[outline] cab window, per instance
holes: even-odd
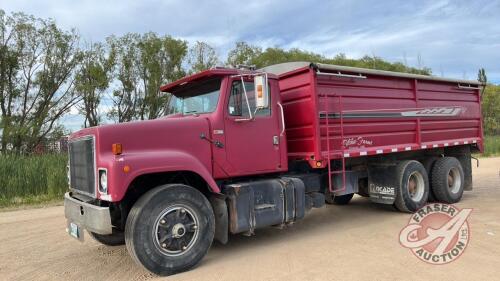
[[[270,116],[271,114],[270,107],[263,109],[259,110],[255,113],[255,104],[254,87],[254,83],[249,81],[245,81],[244,84],[246,91],[248,99],[248,105],[244,92],[243,85],[242,81],[238,80],[239,81],[233,81],[231,88],[230,96],[229,100],[228,109],[229,115],[234,116],[238,116],[244,118],[250,118],[249,107],[252,115],[254,114],[257,116]],[[271,95],[269,93],[269,100]]]

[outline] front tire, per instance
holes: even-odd
[[[214,215],[210,204],[206,197],[199,191],[189,186],[180,184],[169,184],[154,188],[146,193],[134,204],[127,218],[125,233],[125,237],[127,249],[134,260],[148,270],[156,274],[164,276],[185,271],[195,266],[205,255],[210,247],[214,237],[215,230]]]
[[[407,212],[412,213],[424,206],[427,202],[429,191],[429,185],[427,172],[420,162],[412,160],[407,160],[399,163],[396,168],[396,177],[399,186],[396,192],[396,198],[394,204],[397,209],[403,212]]]

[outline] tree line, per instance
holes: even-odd
[[[65,30],[57,26],[54,20],[38,18],[21,13],[7,14],[0,9],[0,125],[1,151],[30,151],[47,138],[54,138],[66,132],[59,120],[70,110],[76,108],[84,118],[83,127],[97,126],[106,119],[118,122],[152,119],[165,115],[169,107],[170,96],[159,91],[161,85],[174,81],[186,75],[219,65],[253,65],[257,68],[272,64],[290,61],[310,61],[342,65],[430,75],[431,69],[410,67],[400,62],[391,63],[375,56],[366,56],[360,59],[351,59],[341,53],[332,58],[299,49],[263,48],[243,42],[236,42],[224,61],[219,57],[214,47],[205,42],[198,41],[191,44],[185,40],[150,32],[142,34],[130,33],[120,36],[111,35],[102,42],[84,42],[75,29]]]

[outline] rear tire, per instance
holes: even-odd
[[[412,160],[407,160],[399,163],[396,168],[396,177],[398,185],[398,188],[396,192],[396,198],[394,204],[397,209],[403,212],[413,213],[425,205],[427,201],[429,192],[429,185],[427,173],[424,167],[420,162]]]
[[[425,169],[427,173],[429,182],[429,191],[428,202],[436,202],[436,198],[433,191],[432,180],[432,169],[436,161],[436,160],[440,159],[437,157],[428,157],[421,161],[421,162]]]
[[[436,198],[438,201],[450,204],[459,202],[461,200],[464,190],[464,174],[463,169],[459,161],[453,157],[443,157],[436,161],[432,170],[432,184]]]
[[[134,260],[148,270],[156,274],[164,276],[186,271],[198,264],[208,251],[214,238],[215,227],[213,210],[207,198],[199,191],[189,186],[180,184],[169,184],[154,188],[142,196],[131,209],[126,222],[125,237],[127,249]]]
[[[113,233],[109,235],[103,235],[91,232],[89,232],[90,236],[91,236],[97,241],[107,246],[117,246],[124,245],[125,243],[125,236],[123,231],[115,230],[117,229],[113,228]]]

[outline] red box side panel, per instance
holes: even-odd
[[[482,137],[479,89],[460,89],[456,83],[377,75],[367,75],[366,79],[349,78],[324,75],[317,75],[313,72],[305,70],[279,79],[285,111],[289,154],[289,158],[309,158],[313,154],[318,160],[327,155],[327,139],[329,139],[330,158],[339,158],[343,154],[349,157],[395,152],[403,150],[415,150],[443,146],[462,145],[466,143],[478,143],[481,149]],[[344,140],[341,141],[340,114],[342,107]],[[327,138],[326,112],[328,112],[329,134]]]
[[[315,112],[317,112],[316,105],[316,98],[314,88],[314,82],[313,77],[309,68],[305,68],[288,77],[279,80],[280,90],[284,111],[288,153],[290,158],[308,158],[319,153],[319,149],[317,140],[318,130],[318,121]]]

